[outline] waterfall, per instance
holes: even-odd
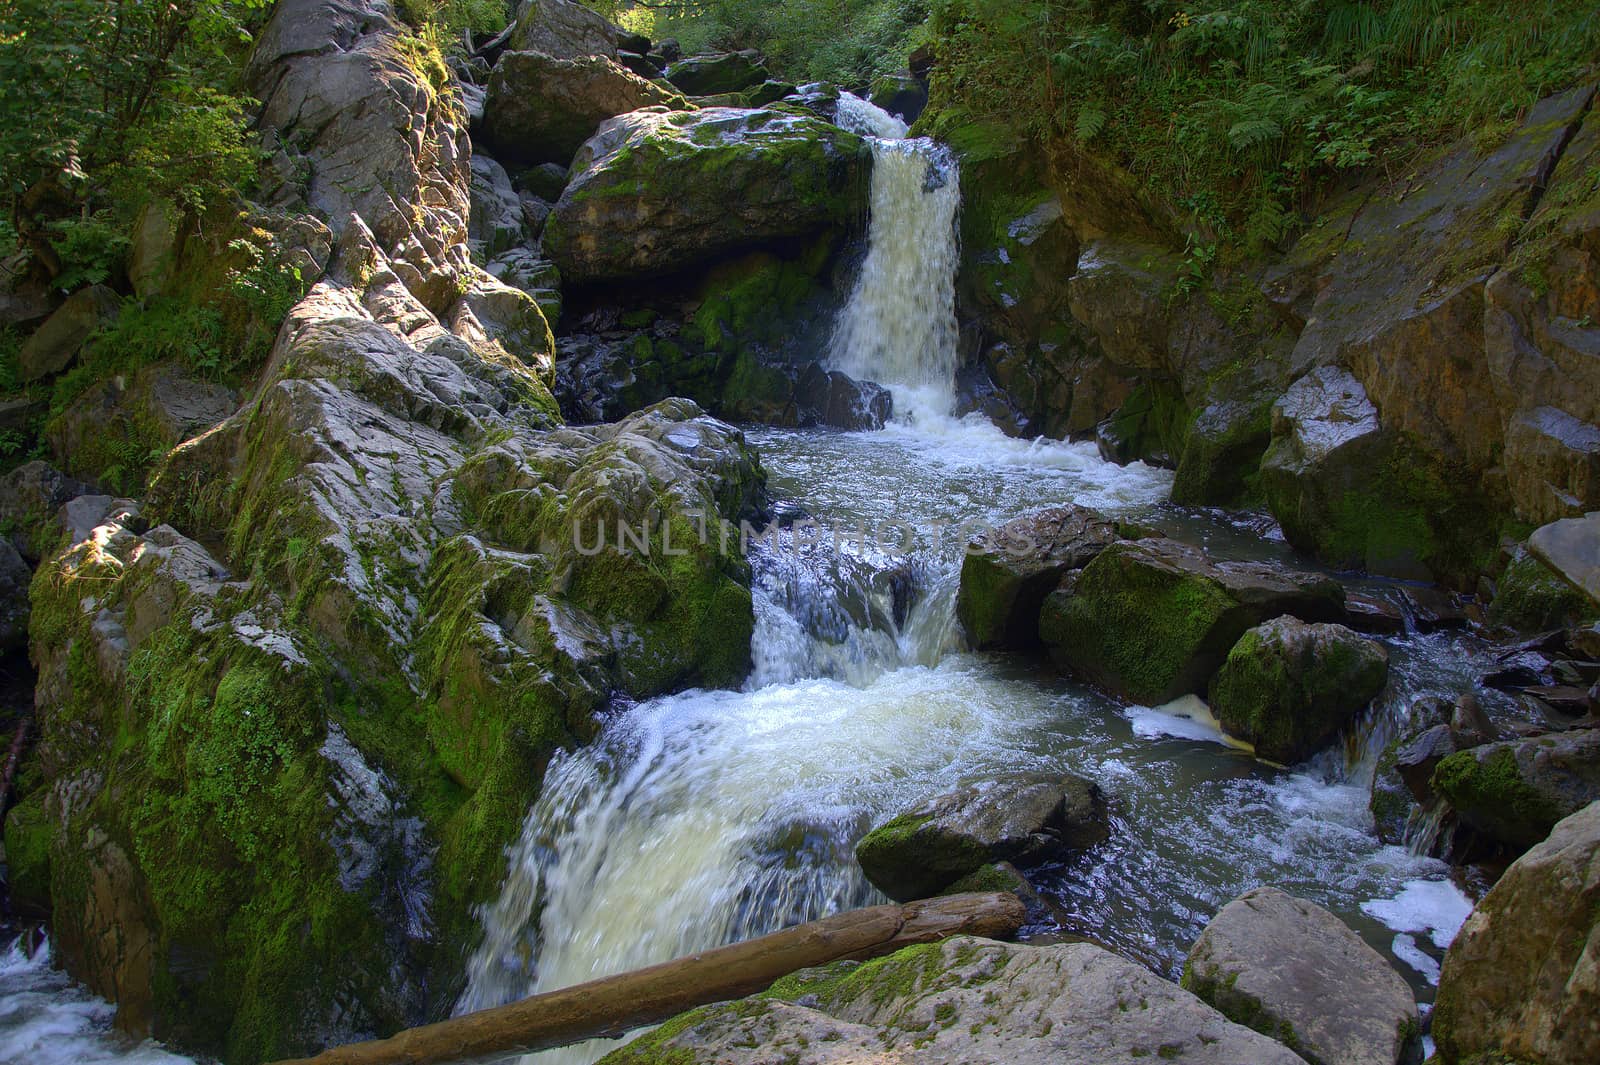
[[[957,328],[954,310],[954,283],[958,254],[956,218],[960,200],[959,171],[952,151],[926,138],[906,139],[905,123],[847,92],[841,96],[837,116],[839,124],[867,136],[873,154],[868,250],[850,297],[837,322],[830,353],[831,365],[857,378],[875,381],[890,388],[901,420],[951,414],[954,404],[954,378],[957,361]]]

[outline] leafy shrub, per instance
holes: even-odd
[[[1445,141],[1473,128],[1504,128],[1538,98],[1582,78],[1600,44],[1600,7],[1585,0],[1163,0],[934,0],[931,31],[939,46],[934,88],[936,120],[943,129],[993,121],[1019,128],[1028,138],[1110,157],[1170,203],[1186,207],[1202,240],[1236,248],[1281,240],[1324,180],[1346,169],[1401,165],[1418,147]]]

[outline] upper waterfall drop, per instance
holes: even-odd
[[[906,139],[907,125],[883,110],[851,94],[843,93],[838,104],[837,123],[868,137],[874,157],[871,184],[868,251],[848,301],[838,318],[829,353],[831,365],[855,377],[875,381],[892,389],[898,418],[914,420],[920,415],[947,416],[953,412],[957,346],[954,287],[958,256],[956,220],[960,202],[959,169],[953,152],[927,138]]]

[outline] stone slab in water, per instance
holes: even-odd
[[[1135,964],[1089,943],[1034,947],[963,937],[912,948],[878,961],[808,970],[781,981],[768,995],[690,1013],[604,1058],[604,1065],[638,1065],[669,1060],[687,1065],[749,1065],[782,1062],[794,1065],[975,1065],[1129,1065],[1172,1060],[1198,1065],[1303,1065],[1302,1059],[1280,1044],[1230,1020],[1191,994]]]
[[[1260,887],[1224,906],[1190,950],[1182,984],[1232,1018],[1285,1041],[1313,1065],[1395,1065],[1406,1058],[1418,1030],[1418,1011],[1407,982],[1372,948],[1328,910],[1272,887]]]

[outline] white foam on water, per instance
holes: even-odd
[[[1442,965],[1417,944],[1416,939],[1409,933],[1397,933],[1391,943],[1391,951],[1397,959],[1414,969],[1432,986],[1438,986]]]
[[[1447,950],[1474,907],[1474,902],[1451,880],[1408,880],[1395,896],[1361,903],[1361,911],[1397,932],[1427,935],[1439,950]]]
[[[1189,739],[1237,748],[1247,746],[1225,734],[1207,704],[1196,695],[1190,694],[1157,707],[1150,707],[1136,704],[1124,707],[1123,712],[1130,722],[1135,735],[1148,739],[1165,738]]]
[[[133,1040],[113,1030],[115,1007],[72,982],[63,972],[52,967],[50,948],[46,942],[30,957],[16,940],[0,955],[0,1065],[193,1065],[194,1059],[170,1053],[152,1040]]]

